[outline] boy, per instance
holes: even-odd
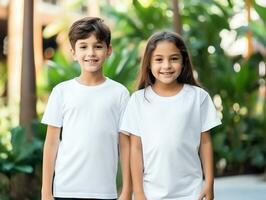
[[[71,51],[75,60],[80,64],[81,70],[80,76],[70,80],[61,83],[55,86],[49,98],[42,122],[48,125],[46,138],[44,146],[43,165],[42,200],[77,199],[117,199],[116,184],[116,178],[118,155],[118,133],[120,121],[129,97],[129,92],[124,86],[104,76],[102,72],[102,66],[104,62],[112,52],[110,44],[111,33],[109,29],[100,18],[93,18],[87,17],[75,22],[70,29],[69,34],[69,38],[71,45]],[[123,181],[123,187],[121,195],[119,199],[124,200],[129,200],[131,195],[130,182],[129,155],[129,141],[126,135],[120,133],[119,138],[119,142]],[[62,127],[62,134],[60,139],[60,133]]]

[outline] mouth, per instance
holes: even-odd
[[[87,63],[92,64],[96,63],[100,60],[96,59],[85,59],[84,61]]]
[[[175,73],[173,72],[160,72],[160,74],[165,75],[171,75]]]

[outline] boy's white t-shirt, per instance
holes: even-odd
[[[145,90],[143,89],[133,93],[127,106],[124,114],[120,130],[125,133],[129,133],[141,137],[144,169],[143,178],[144,191],[148,200],[197,200],[202,188],[202,172],[201,163],[198,152],[200,143],[201,133],[207,131],[221,123],[211,99],[207,92],[198,87],[185,84],[182,89],[177,95],[169,97],[162,97],[155,93],[150,86]]]
[[[60,142],[55,165],[55,174],[53,186],[53,192],[55,197],[90,198],[95,198],[110,199],[117,198],[116,185],[116,179],[118,156],[118,136],[120,121],[129,98],[129,93],[127,89],[119,83],[107,78],[104,83],[94,86],[86,86],[79,83],[74,79],[60,83],[53,89],[50,95],[46,109],[42,119],[42,123],[58,127],[62,127],[62,139]]]

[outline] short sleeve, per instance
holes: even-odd
[[[200,107],[201,127],[201,132],[205,132],[221,124],[221,121],[219,117],[216,109],[209,94],[207,94],[203,100]]]
[[[130,95],[127,89],[125,89],[122,94],[121,96],[119,108],[119,128],[121,125],[122,120],[126,107],[128,102],[130,98]]]
[[[41,122],[44,124],[45,124],[57,127],[62,127],[63,121],[63,116],[62,105],[63,101],[62,100],[62,96],[58,88],[54,88],[51,93],[49,97],[47,105]]]
[[[139,121],[138,115],[138,111],[136,97],[133,93],[126,107],[122,120],[120,128],[120,132],[121,132],[128,135],[130,134],[134,134],[135,135],[140,136],[139,127],[138,121]]]

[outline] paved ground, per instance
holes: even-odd
[[[243,175],[239,176],[235,176],[218,178],[215,179],[215,200],[266,200],[266,182],[261,175]]]

